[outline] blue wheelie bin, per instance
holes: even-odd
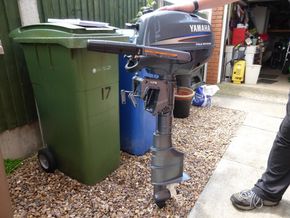
[[[141,99],[137,98],[137,107],[135,108],[131,102],[127,99],[127,104],[120,104],[120,139],[121,149],[126,152],[135,155],[143,155],[150,150],[153,142],[153,134],[156,128],[156,117],[144,110],[144,103]],[[126,59],[120,55],[120,71],[119,69],[120,77],[120,90],[132,90],[132,78],[135,74],[129,73],[125,70]],[[153,75],[149,74],[145,69],[138,73],[142,77],[146,76],[150,77]]]

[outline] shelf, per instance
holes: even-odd
[[[290,33],[290,29],[269,29],[268,32],[273,33]]]

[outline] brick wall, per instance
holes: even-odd
[[[215,46],[213,52],[213,54],[208,63],[207,76],[206,82],[209,84],[216,84],[218,80],[218,74],[219,64],[220,52],[221,40],[221,36],[222,32],[224,7],[219,7],[212,10],[212,29],[214,34],[215,40]]]

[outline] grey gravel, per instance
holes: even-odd
[[[13,204],[15,217],[119,217],[183,217],[187,215],[194,206],[195,202],[205,186],[217,164],[238,128],[245,118],[245,114],[241,111],[237,111],[215,107],[207,108],[202,108],[192,107],[190,117],[186,119],[174,119],[174,129],[173,142],[178,149],[186,154],[185,161],[185,172],[191,176],[190,180],[176,187],[178,193],[177,197],[168,201],[166,207],[159,210],[152,199],[152,187],[150,183],[150,153],[140,157],[132,156],[125,153],[121,152],[121,162],[120,167],[103,181],[93,186],[89,186],[83,185],[72,179],[57,171],[53,174],[48,174],[42,171],[37,163],[37,158],[34,156],[24,161],[23,165],[8,177],[9,186]]]

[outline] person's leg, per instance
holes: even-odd
[[[265,173],[263,174],[261,179],[259,179],[252,190],[260,197],[263,199],[273,201],[280,201],[284,193],[288,187],[290,183],[290,104],[288,100],[287,109],[287,114],[282,123],[278,132],[268,159],[268,165]]]
[[[279,131],[274,142],[268,159],[268,163],[267,168],[261,179],[259,179],[252,190],[248,190],[233,194],[231,198],[233,205],[241,209],[247,210],[252,209],[263,206],[273,206],[278,204],[290,183],[290,93],[289,96],[287,106],[287,113],[282,123],[281,123]]]

